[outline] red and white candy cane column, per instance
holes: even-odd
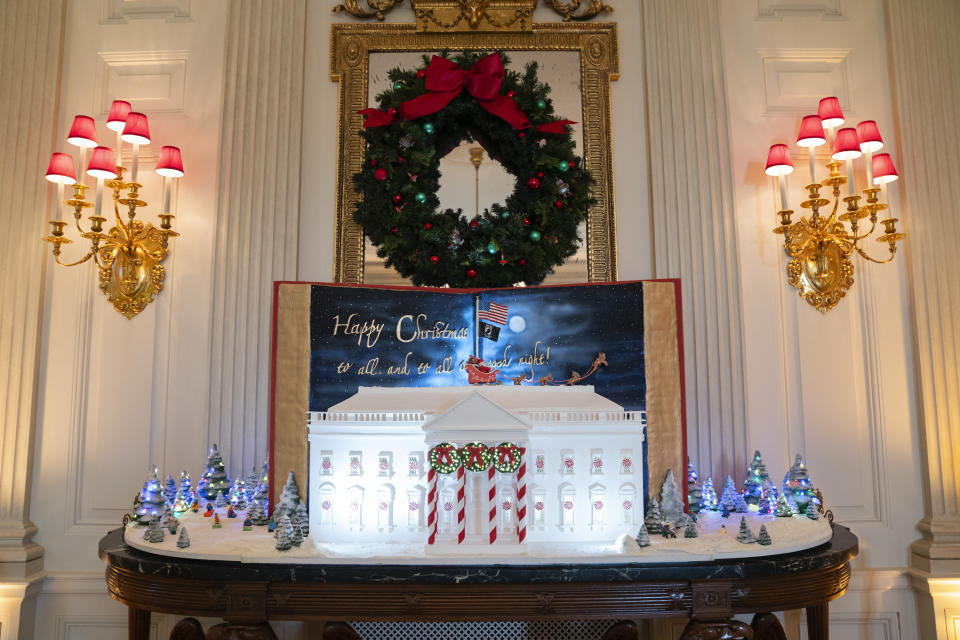
[[[457,537],[457,544],[463,544],[465,540],[466,510],[465,493],[465,467],[461,464],[457,469],[457,506],[458,504],[457,519],[458,528]]]
[[[488,470],[488,484],[489,530],[489,544],[495,544],[497,537],[497,496],[495,476],[496,470],[492,464]]]
[[[427,521],[428,539],[427,543],[431,545],[436,543],[437,527],[437,471],[431,466],[428,471],[428,487],[427,506],[428,512]]]
[[[517,478],[518,488],[517,492],[518,534],[518,543],[524,543],[527,529],[527,511],[526,488],[526,461],[525,448],[520,448],[521,462],[517,474]]]

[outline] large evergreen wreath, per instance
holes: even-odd
[[[589,192],[593,180],[575,153],[568,120],[554,120],[548,85],[538,82],[536,62],[527,65],[523,74],[503,68],[510,61],[501,53],[464,52],[457,57],[435,56],[420,70],[393,69],[388,74],[393,87],[376,97],[380,109],[365,109],[363,137],[368,144],[363,169],[353,177],[360,197],[354,216],[388,264],[417,285],[464,287],[510,285],[520,281],[535,285],[578,250],[578,224],[586,219],[592,201]],[[468,219],[461,210],[438,210],[439,160],[465,140],[477,142],[516,179],[515,189],[502,205],[496,202],[474,219]]]

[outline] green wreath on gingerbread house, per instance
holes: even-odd
[[[353,177],[361,198],[353,215],[387,264],[416,285],[461,287],[506,286],[519,282],[537,284],[578,250],[578,228],[594,201],[590,196],[591,176],[574,150],[569,120],[554,120],[549,86],[538,81],[536,63],[528,63],[523,74],[504,68],[510,62],[503,53],[466,52],[452,59],[445,55],[424,58],[425,68],[417,70],[393,69],[388,74],[393,87],[376,97],[379,109],[363,109],[366,152],[363,169]],[[465,140],[478,143],[517,180],[514,189],[503,204],[495,203],[471,220],[461,210],[439,209],[440,160]]]

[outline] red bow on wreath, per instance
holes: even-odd
[[[520,130],[529,128],[531,124],[513,98],[500,94],[505,72],[500,56],[494,52],[480,59],[468,70],[462,69],[456,62],[435,55],[426,69],[425,86],[428,92],[400,104],[399,116],[404,119],[414,119],[435,113],[443,109],[466,88],[468,93],[475,98],[484,109],[504,120],[514,128]],[[364,128],[392,125],[395,117],[374,107],[358,111],[365,116]],[[561,134],[565,132],[564,125],[575,123],[567,119],[540,124],[536,129],[541,132]]]

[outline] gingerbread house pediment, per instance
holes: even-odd
[[[454,441],[458,442],[485,441],[525,440],[530,429],[529,422],[477,391],[473,391],[457,403],[427,420],[422,427],[428,442]]]

